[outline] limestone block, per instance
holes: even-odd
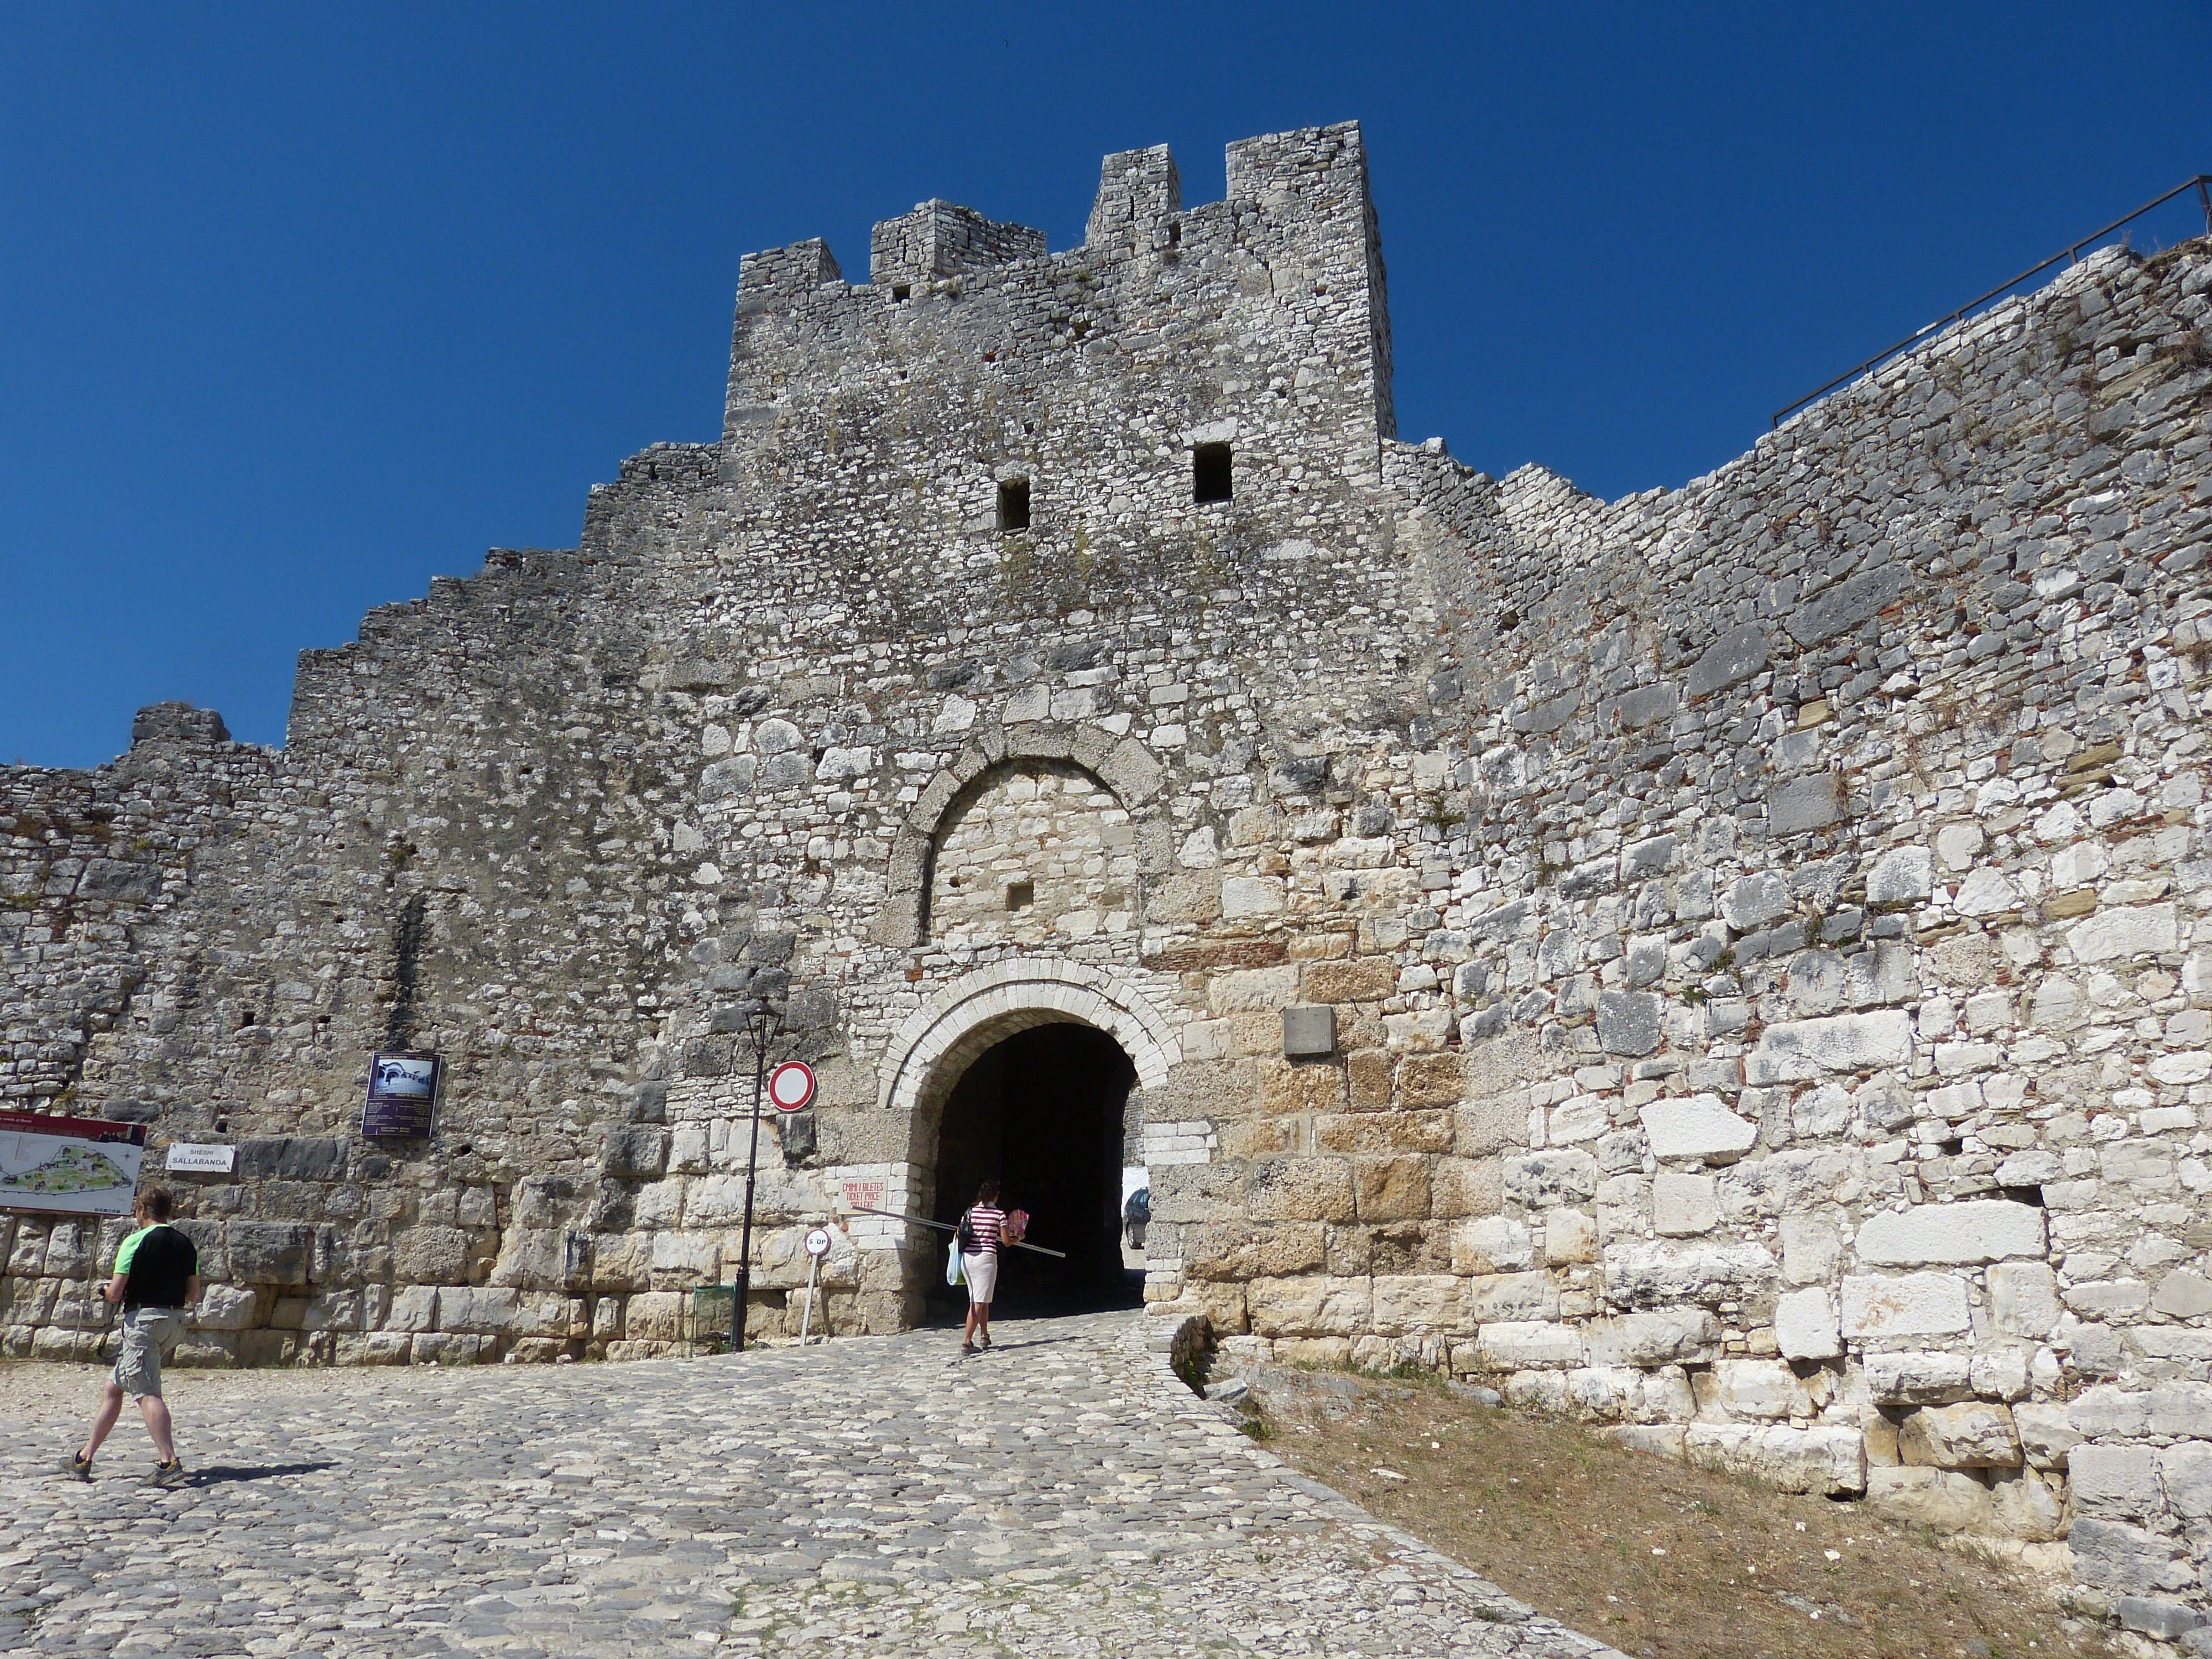
[[[1862,1261],[1871,1265],[1966,1264],[1995,1261],[2009,1256],[2040,1256],[2045,1251],[2045,1212],[2033,1206],[2001,1200],[1978,1200],[1949,1204],[1924,1204],[1872,1217],[1860,1227],[1855,1246]]]
[[[2066,943],[2080,963],[2096,963],[2145,954],[2170,952],[2177,950],[2179,930],[2177,909],[2172,904],[2115,907],[2103,909],[2070,927],[2066,933]]]
[[[1589,1153],[1575,1148],[1509,1156],[1502,1161],[1501,1170],[1506,1197],[1533,1209],[1547,1209],[1561,1205],[1588,1201],[1596,1194],[1599,1171],[1596,1161]]]
[[[1863,1443],[1856,1431],[1840,1427],[1790,1428],[1786,1426],[1692,1424],[1685,1431],[1684,1447],[1686,1458],[1697,1466],[1749,1475],[1784,1490],[1818,1494],[1860,1492],[1867,1489],[1868,1475]]]
[[[1454,1112],[1455,1148],[1463,1157],[1479,1158],[1529,1145],[1529,1113],[1510,1099],[1487,1099]]]
[[[2164,1536],[2130,1524],[2085,1512],[2078,1514],[2067,1534],[2077,1582],[2118,1595],[2135,1595],[2196,1588],[2196,1574],[2185,1559],[2188,1546],[2185,1539]]]
[[[363,1294],[359,1289],[325,1291],[307,1301],[299,1326],[308,1332],[326,1330],[350,1332],[361,1331],[367,1326]]]
[[[1520,1222],[1503,1216],[1490,1216],[1458,1223],[1449,1233],[1451,1269],[1455,1273],[1470,1275],[1511,1273],[1530,1267],[1534,1262],[1534,1241],[1529,1229]]]
[[[1280,915],[1287,907],[1285,884],[1279,877],[1248,876],[1224,876],[1220,884],[1222,916],[1227,921],[1254,920]]]
[[[1826,1288],[1816,1286],[1784,1293],[1778,1300],[1774,1326],[1778,1352],[1788,1359],[1817,1359],[1835,1357],[1843,1352],[1838,1329],[1838,1311]]]
[[[1777,1264],[1765,1248],[1753,1244],[1704,1247],[1626,1242],[1607,1249],[1603,1263],[1606,1297],[1618,1307],[1643,1307],[1751,1300],[1773,1289],[1779,1276]]]
[[[599,1233],[592,1236],[591,1255],[591,1286],[594,1291],[617,1292],[646,1289],[649,1281],[651,1240],[640,1233]]]
[[[1929,848],[1917,845],[1892,848],[1877,858],[1867,875],[1867,902],[1873,906],[1920,903],[1929,897],[1932,891],[1932,860]]]
[[[1498,1159],[1446,1157],[1434,1159],[1431,1168],[1431,1213],[1438,1218],[1496,1214],[1504,1200],[1502,1173]]]
[[[664,1232],[656,1235],[652,1241],[650,1265],[654,1273],[672,1273],[702,1282],[720,1282],[723,1240],[720,1233]]]
[[[1810,1416],[1814,1404],[1806,1385],[1784,1361],[1770,1359],[1722,1359],[1712,1368],[1711,1401],[1731,1419],[1772,1420]]]
[[[627,1297],[623,1310],[623,1329],[626,1340],[674,1342],[684,1338],[688,1317],[688,1296],[681,1291],[643,1292]]]
[[[1747,680],[1764,668],[1769,657],[1765,632],[1755,623],[1745,623],[1718,635],[1690,669],[1686,680],[1686,695],[1692,699],[1704,697]]]
[[[2156,1517],[2163,1511],[2165,1498],[2159,1478],[2157,1449],[2148,1446],[2092,1443],[2075,1445],[2069,1456],[2069,1472],[2074,1501],[2080,1513],[2109,1519],[2144,1520]]]
[[[1319,1003],[1340,1003],[1382,1000],[1396,994],[1397,969],[1392,961],[1372,957],[1307,963],[1303,970],[1303,994],[1309,1000]]]
[[[1341,1067],[1326,1063],[1300,1062],[1270,1057],[1259,1061],[1260,1110],[1277,1115],[1340,1112],[1346,1104],[1346,1071]]]
[[[1993,1263],[1987,1271],[1991,1313],[1997,1328],[2008,1334],[2039,1340],[2048,1338],[2057,1325],[2061,1313],[2054,1274],[2046,1262],[2014,1261]]]
[[[1448,1151],[1452,1142],[1452,1126],[1449,1112],[1433,1111],[1382,1111],[1316,1116],[1311,1125],[1316,1150],[1345,1154],[1399,1152],[1436,1153]]]
[[[237,1283],[292,1286],[310,1284],[313,1275],[314,1229],[307,1224],[233,1222],[225,1228],[225,1243],[229,1279]]]
[[[1606,991],[1600,994],[1595,1022],[1601,1047],[1607,1054],[1640,1058],[1655,1052],[1660,1045],[1664,1005],[1660,996],[1651,993]]]
[[[1747,1152],[1757,1139],[1758,1126],[1734,1114],[1719,1097],[1710,1093],[1662,1099],[1640,1108],[1638,1116],[1644,1126],[1652,1155],[1662,1160],[1690,1158],[1729,1159]]]
[[[1977,1349],[1970,1359],[1970,1381],[1977,1395],[2011,1401],[2021,1399],[2029,1392],[2031,1354],[2024,1346],[2007,1346]]]
[[[1559,1317],[1559,1300],[1556,1286],[1548,1272],[1531,1272],[1486,1274],[1454,1282],[1466,1286],[1471,1316],[1476,1323],[1547,1321]]]
[[[1768,1025],[1743,1063],[1747,1084],[1762,1087],[1786,1082],[1814,1079],[1828,1073],[1855,1073],[1906,1064],[1913,1054],[1911,1018],[1901,1010],[1887,1009],[1863,1013],[1840,1014]]]
[[[1844,798],[1841,778],[1834,773],[1817,773],[1782,781],[1769,788],[1766,800],[1769,835],[1780,837],[1823,828],[1838,822],[1844,815]]]
[[[1553,1266],[1596,1261],[1600,1258],[1596,1223],[1589,1217],[1574,1210],[1558,1209],[1547,1212],[1544,1222],[1543,1254],[1547,1263]]]
[[[441,1331],[486,1334],[504,1331],[514,1322],[520,1302],[520,1292],[511,1288],[489,1286],[447,1287],[440,1289],[437,1310]]]
[[[405,1285],[394,1291],[382,1325],[386,1330],[402,1333],[428,1332],[436,1329],[439,1292],[438,1287],[428,1285]]]
[[[2022,1401],[2015,1403],[2011,1409],[2027,1464],[2039,1469],[2063,1471],[2067,1468],[2071,1449],[2084,1437],[2072,1425],[2066,1406],[2058,1403]]]
[[[1886,1277],[1846,1275],[1842,1285],[1842,1331],[1848,1339],[1863,1340],[1963,1332],[1969,1328],[1968,1297],[1965,1282],[1955,1275],[1936,1272]]]
[[[1460,1350],[1455,1349],[1455,1367],[1466,1370],[1501,1370],[1565,1369],[1583,1364],[1583,1345],[1580,1334],[1571,1326],[1540,1322],[1505,1322],[1480,1326],[1473,1349],[1473,1364],[1459,1366]]]
[[[2053,1541],[2063,1537],[2067,1524],[2067,1510],[2063,1486],[2033,1468],[2002,1471],[1991,1482],[1989,1498],[1994,1529],[1999,1534],[2032,1541]]]
[[[2157,1453],[2158,1472],[2168,1508],[2190,1521],[2202,1521],[2212,1516],[2212,1446],[2194,1439],[2163,1447]]]
[[[1653,1226],[1661,1236],[1691,1237],[1711,1231],[1719,1222],[1716,1179],[1711,1176],[1660,1173],[1651,1182]]]
[[[2186,1269],[2177,1269],[2160,1279],[2150,1305],[2157,1311],[2178,1318],[2197,1318],[2212,1312],[2212,1279]]]
[[[1832,1223],[1821,1215],[1801,1212],[1785,1212],[1781,1216],[1779,1230],[1784,1249],[1784,1279],[1790,1285],[1827,1284],[1833,1281],[1841,1256],[1841,1243]]]
[[[1185,1235],[1183,1258],[1186,1274],[1200,1280],[1243,1280],[1260,1277],[1287,1277],[1321,1270],[1324,1261],[1324,1233],[1320,1223],[1291,1223],[1263,1225],[1234,1222],[1217,1222],[1196,1225]]]
[[[461,1365],[476,1364],[486,1357],[486,1338],[480,1334],[452,1334],[433,1333],[415,1335],[411,1340],[410,1362],[416,1364]]]
[[[1382,1335],[1464,1334],[1472,1328],[1468,1293],[1468,1280],[1448,1274],[1376,1274],[1372,1282],[1372,1330]]]
[[[1256,1279],[1245,1285],[1247,1311],[1253,1333],[1263,1336],[1352,1335],[1372,1329],[1372,1292],[1370,1280],[1315,1275],[1288,1279]]]
[[[1721,896],[1718,906],[1728,927],[1741,933],[1754,929],[1794,908],[1795,900],[1786,878],[1771,872],[1759,872],[1736,879]]]
[[[1976,1401],[1942,1406],[1928,1406],[1909,1414],[1899,1426],[1899,1453],[1904,1463],[1954,1469],[2017,1467],[2022,1461],[2022,1450],[2011,1413],[2003,1405]]]
[[[246,1328],[255,1323],[258,1299],[253,1291],[246,1286],[220,1283],[205,1285],[199,1304],[191,1313],[190,1322],[193,1329],[213,1331],[234,1331]]]
[[[1423,1218],[1431,1213],[1428,1159],[1419,1155],[1361,1157],[1352,1160],[1356,1218],[1364,1223]]]
[[[1869,1399],[1888,1404],[1941,1404],[1971,1396],[1970,1362],[1965,1354],[1923,1350],[1871,1353],[1864,1357],[1863,1378]]]
[[[1462,1097],[1465,1086],[1464,1062],[1458,1054],[1429,1054],[1407,1057],[1399,1067],[1398,1080],[1400,1103],[1409,1108],[1455,1105]]]
[[[1924,1526],[1939,1534],[1987,1534],[1995,1530],[1996,1522],[1989,1489],[1968,1474],[1928,1467],[1873,1468],[1868,1471],[1866,1501],[1874,1512],[1902,1522]]]
[[[1722,1340],[1721,1324],[1713,1314],[1702,1309],[1670,1309],[1591,1321],[1586,1328],[1590,1362],[1594,1364],[1648,1367],[1680,1364],[1708,1364],[1717,1353]]]

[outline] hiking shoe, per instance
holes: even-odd
[[[81,1451],[72,1453],[62,1468],[61,1472],[65,1477],[88,1483],[93,1480],[91,1460],[82,1455]]]
[[[165,1463],[157,1463],[153,1472],[146,1477],[143,1484],[167,1490],[176,1490],[187,1485],[187,1476],[180,1458]]]

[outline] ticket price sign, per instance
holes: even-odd
[[[434,1054],[400,1052],[372,1054],[362,1130],[364,1138],[426,1138],[431,1134],[444,1072],[442,1059]]]
[[[770,1074],[767,1091],[771,1102],[780,1111],[796,1112],[809,1104],[815,1094],[816,1080],[811,1068],[804,1061],[792,1060],[778,1065]]]

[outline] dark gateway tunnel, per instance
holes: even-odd
[[[1030,1212],[1030,1242],[1067,1253],[1065,1262],[1014,1248],[1003,1251],[994,1310],[1005,1313],[1060,1312],[1139,1304],[1142,1273],[1124,1270],[1120,1246],[1121,1176],[1127,1097],[1136,1081],[1133,1065],[1110,1036],[1086,1025],[1051,1023],[1014,1034],[985,1052],[963,1073],[947,1100],[939,1134],[934,1219],[956,1224],[985,1178],[1000,1182],[1002,1206]],[[930,1299],[939,1313],[964,1306],[966,1292],[943,1284],[944,1250],[951,1237],[939,1233]]]

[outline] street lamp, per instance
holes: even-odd
[[[732,1353],[742,1352],[744,1340],[745,1313],[749,1292],[759,1128],[767,1069],[766,1060],[770,1044],[785,1029],[785,1008],[765,995],[744,1004],[742,1026],[752,1047],[755,1060],[752,1115],[746,1171],[740,1260],[737,1268],[733,1298],[731,1347]]]

